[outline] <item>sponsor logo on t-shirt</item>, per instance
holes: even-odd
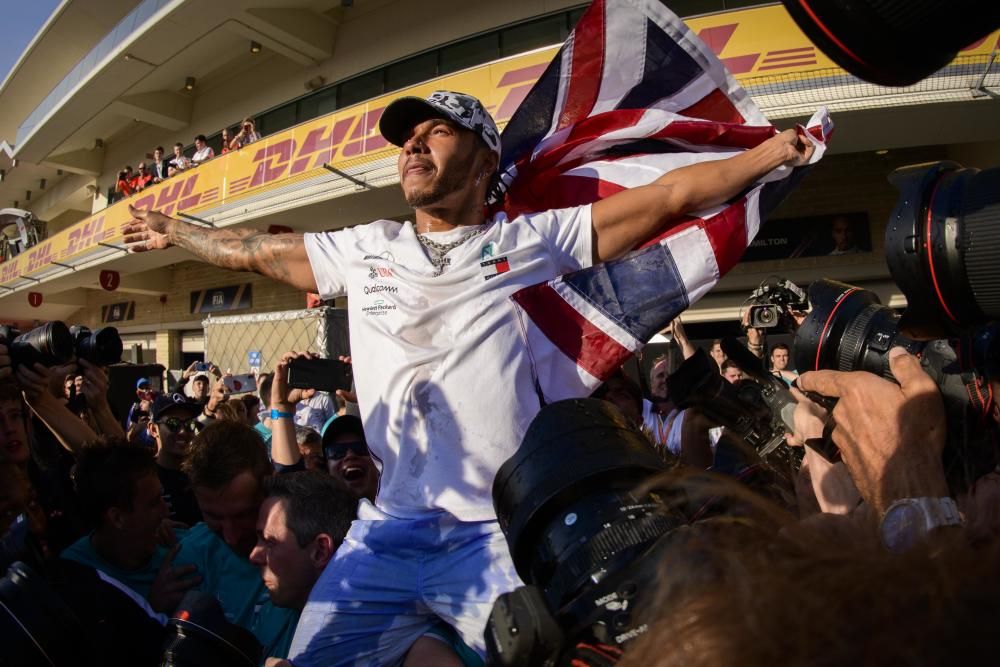
[[[482,248],[481,253],[481,260],[485,261],[490,258],[494,257],[495,251],[496,250],[494,242],[489,242]]]
[[[393,278],[393,273],[391,268],[373,265],[369,267],[369,278],[373,280],[380,278]]]
[[[398,293],[399,289],[397,286],[380,284],[376,284],[372,285],[367,285],[363,287],[364,294],[391,293],[393,294]]]
[[[506,256],[480,262],[481,272],[485,280],[489,280],[499,275],[510,271],[510,265]]]
[[[395,261],[393,256],[391,252],[387,251],[383,251],[383,252],[377,255],[368,254],[363,256],[363,261],[379,260],[383,260],[391,262]]]
[[[389,311],[393,311],[397,309],[396,305],[387,302],[383,300],[377,300],[370,305],[362,307],[361,309],[364,314],[370,316],[379,316],[387,314]]]

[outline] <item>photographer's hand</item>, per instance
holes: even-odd
[[[15,375],[18,383],[29,406],[48,428],[66,450],[75,455],[81,450],[84,444],[97,439],[97,434],[82,420],[70,411],[63,401],[52,395],[48,389],[52,370],[37,363],[30,367],[25,364],[19,366]]]
[[[78,362],[84,376],[84,382],[81,390],[91,410],[97,424],[103,435],[111,437],[125,439],[126,435],[121,425],[112,412],[108,399],[109,384],[105,369],[86,360],[82,359]]]
[[[897,346],[889,352],[889,363],[893,374],[899,381],[899,385],[867,372],[846,373],[826,370],[809,372],[799,377],[798,388],[840,399],[832,411],[835,424],[833,439],[862,497],[881,515],[895,499],[916,497],[944,497],[949,495],[941,460],[946,434],[945,414],[942,399],[935,383],[921,368],[918,360]]]
[[[696,349],[688,337],[680,317],[676,317],[672,323],[672,330],[674,339],[680,347],[684,361],[690,358],[695,354]]]

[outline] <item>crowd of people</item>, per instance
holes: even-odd
[[[128,164],[118,173],[112,201],[128,197],[152,185],[160,183],[175,175],[192,169],[216,157],[216,152],[208,143],[206,136],[200,133],[193,139],[194,152],[190,157],[185,154],[184,144],[179,142],[173,145],[172,155],[167,156],[163,146],[158,146],[153,150],[151,162],[139,161],[134,168]],[[247,117],[235,128],[224,127],[220,134],[220,155],[237,150],[261,138],[253,118]]]
[[[260,375],[254,391],[235,396],[215,364],[191,364],[176,385],[159,394],[140,378],[128,415],[112,414],[105,370],[82,359],[65,368],[13,362],[7,347],[0,347],[0,511],[4,566],[29,553],[94,569],[135,599],[138,611],[160,627],[192,590],[217,599],[228,621],[253,633],[268,667],[354,664],[479,665],[486,654],[486,626],[494,601],[522,584],[493,506],[492,487],[499,466],[514,454],[545,401],[534,365],[506,299],[516,288],[620,257],[679,215],[719,204],[780,166],[804,165],[812,148],[792,129],[734,157],[673,170],[652,185],[621,192],[591,205],[482,222],[482,203],[499,157],[498,131],[481,103],[465,95],[440,90],[424,100],[409,98],[386,107],[379,129],[400,149],[400,181],[416,222],[385,221],[321,234],[267,234],[246,229],[211,229],[136,209],[125,239],[136,252],[179,246],[220,267],[254,271],[326,298],[348,295],[354,387],[331,395],[289,383],[289,363],[310,354],[290,350]],[[696,407],[677,405],[669,387],[680,360],[706,354],[715,382],[754,383],[716,340],[700,353],[676,318],[664,333],[679,353],[655,360],[646,378],[615,371],[593,395],[611,405],[622,430],[641,435],[670,472],[643,482],[688,506],[643,606],[644,622],[623,654],[610,630],[581,644],[572,664],[699,665],[738,664],[959,663],[989,660],[988,625],[999,609],[992,555],[996,550],[996,463],[956,481],[945,469],[946,419],[941,393],[918,359],[899,347],[887,352],[894,382],[869,372],[790,371],[790,350],[743,323],[747,349],[795,396],[794,421],[783,434],[790,454],[775,466],[747,449],[735,430]],[[506,271],[484,277],[486,250],[504,260]],[[601,602],[630,613],[628,590]],[[997,408],[973,428],[993,434]],[[820,455],[818,441],[834,442],[838,456]],[[133,632],[120,646],[131,647],[143,636]]]

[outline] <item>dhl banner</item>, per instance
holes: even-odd
[[[292,179],[319,172],[325,164],[342,169],[383,158],[390,148],[378,132],[378,121],[387,103],[402,95],[425,96],[437,88],[464,91],[481,99],[502,128],[555,54],[556,46],[490,63],[395,92],[304,123],[217,158],[104,209],[0,265],[0,285],[8,285],[22,277],[57,268],[51,262],[71,265],[85,260],[103,244],[121,244],[121,229],[129,220],[128,203],[142,209],[157,209],[168,215],[186,214],[197,216],[199,211],[217,208],[278,187]],[[755,78],[778,74],[804,79],[828,77],[836,65],[811,44],[779,4],[689,19],[687,23],[716,52],[735,77],[748,85]],[[1000,30],[962,51],[961,56],[990,54],[1000,38]]]

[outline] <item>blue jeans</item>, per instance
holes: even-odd
[[[484,629],[496,597],[521,585],[497,522],[462,522],[445,513],[425,519],[401,519],[390,517],[362,499],[358,519],[353,522],[345,540],[316,583],[301,615],[288,657],[296,667],[355,665],[376,666],[399,664],[412,644],[442,619],[452,626],[470,648],[485,656]]]

